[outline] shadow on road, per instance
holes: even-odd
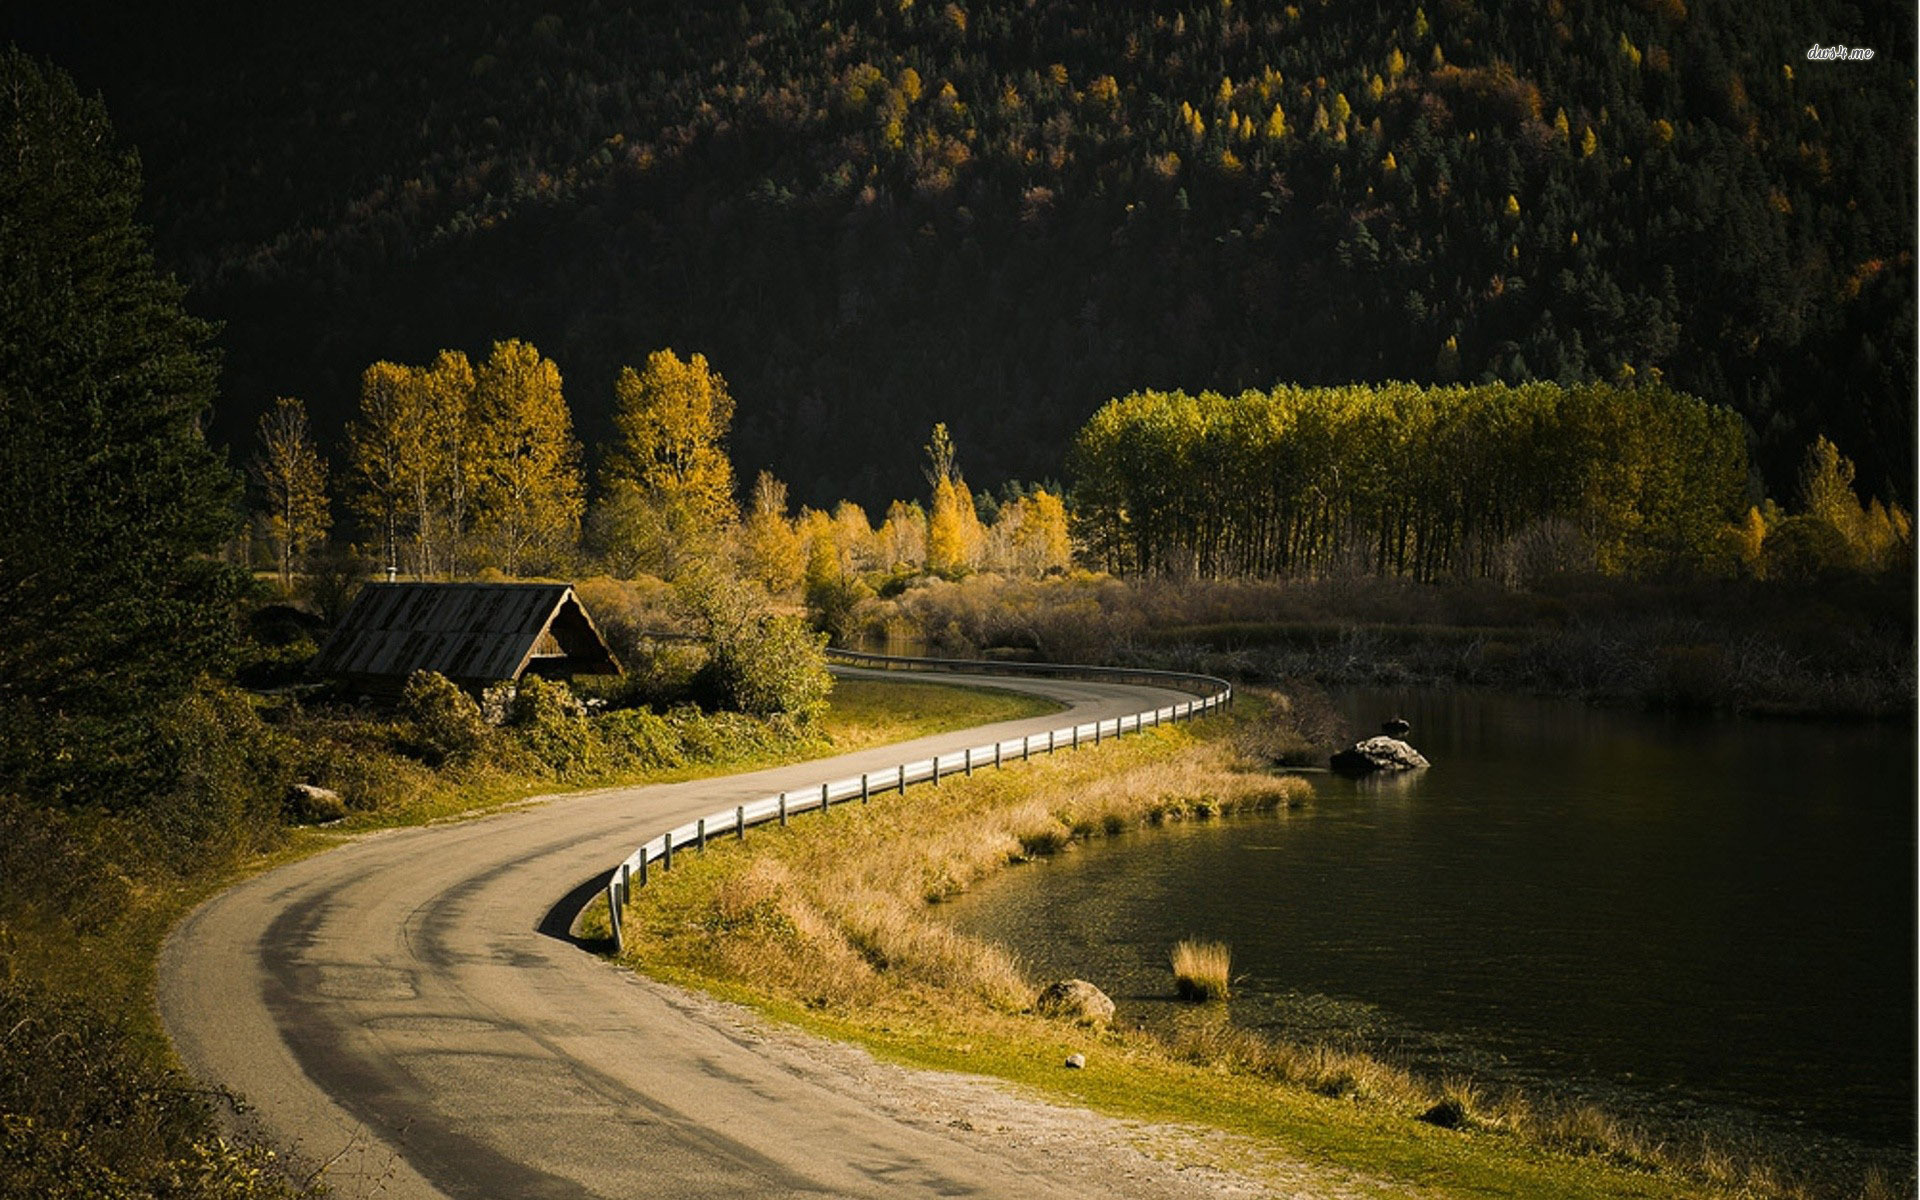
[[[543,915],[535,930],[545,936],[571,944],[589,953],[611,954],[614,949],[612,938],[586,938],[576,935],[575,928],[578,917],[587,904],[605,889],[611,877],[611,872],[600,872],[588,878],[571,889]]]

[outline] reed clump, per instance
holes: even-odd
[[[1177,993],[1182,1000],[1201,1003],[1227,999],[1230,989],[1230,949],[1224,942],[1187,940],[1176,943],[1169,955]]]

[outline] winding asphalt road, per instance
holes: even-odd
[[[332,1162],[328,1177],[340,1192],[396,1197],[633,1198],[643,1196],[1079,1196],[1116,1190],[1075,1176],[1076,1164],[1044,1154],[1009,1154],[889,1112],[854,1089],[780,1061],[737,1027],[704,1015],[682,994],[619,969],[569,939],[569,923],[615,863],[642,841],[680,823],[762,796],[993,740],[1190,699],[1156,688],[1089,682],[997,678],[977,681],[1048,695],[1070,710],[752,774],[570,795],[479,819],[372,835],[244,882],[200,906],[175,930],[162,951],[158,995],[164,1025],[195,1076],[242,1094],[252,1106],[246,1119],[308,1170]]]

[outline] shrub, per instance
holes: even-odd
[[[815,633],[798,617],[774,614],[767,596],[756,587],[706,571],[688,575],[681,581],[683,601],[711,644],[709,659],[694,682],[693,693],[707,707],[733,710],[759,716],[785,714],[809,723],[824,707],[833,682],[824,662],[825,635]]]
[[[520,744],[549,770],[562,779],[585,777],[604,767],[604,753],[597,733],[587,717],[584,705],[565,684],[530,675],[523,678],[515,694],[508,722]]]
[[[667,718],[643,709],[628,709],[614,712],[598,718],[598,729],[601,741],[608,755],[618,766],[642,769],[664,769],[684,765],[687,760],[686,748],[678,731]]]
[[[205,1092],[179,1073],[155,1065],[137,1051],[127,1029],[88,1009],[14,980],[9,964],[0,960],[0,1157],[7,1194],[61,1200],[103,1197],[171,1196],[221,1200],[266,1200],[307,1194],[286,1183],[265,1149],[233,1146],[220,1136]]]
[[[490,739],[492,731],[477,702],[466,692],[444,676],[435,672],[420,670],[414,672],[405,686],[399,714],[412,725],[414,738],[433,764],[471,759],[484,749]]]
[[[1786,519],[1769,530],[1762,545],[1762,558],[1768,579],[1791,581],[1812,581],[1853,566],[1856,558],[1845,534],[1826,518],[1810,515],[1797,515]]]
[[[768,616],[747,622],[724,641],[717,642],[695,690],[715,706],[761,717],[784,713],[802,721],[811,721],[824,709],[832,684],[823,653],[828,635],[814,633],[805,622],[794,616]]]

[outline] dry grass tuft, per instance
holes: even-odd
[[[1229,996],[1230,949],[1225,943],[1182,940],[1173,947],[1169,957],[1175,980],[1176,992],[1183,999],[1196,1002],[1223,1000]]]

